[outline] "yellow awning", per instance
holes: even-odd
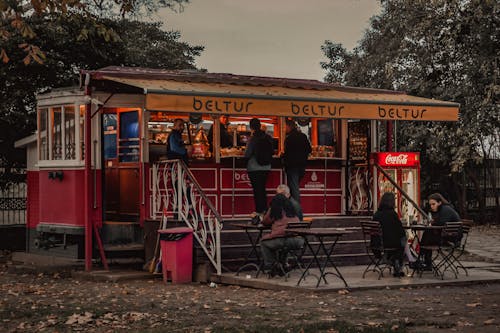
[[[153,111],[197,112],[202,113],[256,116],[319,117],[342,119],[365,119],[388,120],[417,121],[458,121],[459,105],[460,104],[412,96],[402,93],[383,90],[335,86],[330,89],[320,90],[270,86],[241,85],[218,83],[192,82],[184,82],[175,80],[128,78],[110,76],[104,75],[103,79],[109,80],[144,89],[146,96],[146,109]]]

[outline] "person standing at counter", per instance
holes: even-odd
[[[288,119],[286,121],[286,133],[287,135],[284,142],[284,152],[283,157],[288,187],[289,185],[291,197],[300,203],[300,196],[299,185],[302,178],[304,177],[308,156],[312,151],[310,143],[306,135],[298,130],[295,121]]]
[[[227,115],[223,115],[219,117],[220,125],[220,148],[227,148],[232,147],[232,139],[228,132],[228,128],[227,127],[229,123],[229,121],[228,123],[229,118]],[[214,139],[213,138],[213,128],[214,126],[213,123],[209,130],[208,135],[208,139],[210,146],[210,150],[213,152],[214,147],[213,146]]]
[[[183,160],[187,164],[188,162],[188,152],[186,148],[185,144],[182,138],[182,133],[184,129],[184,121],[179,118],[174,120],[173,128],[167,139],[167,159],[179,159]]]
[[[261,129],[261,121],[257,118],[252,118],[249,123],[252,134],[246,146],[245,157],[248,158],[247,166],[247,170],[253,190],[255,206],[255,214],[253,214],[252,222],[256,224],[260,222],[267,209],[266,182],[271,166],[272,157],[273,153],[272,138]]]

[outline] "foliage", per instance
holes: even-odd
[[[114,21],[106,19],[90,20],[85,16],[62,17],[49,15],[42,17],[32,17],[26,20],[36,34],[34,42],[46,51],[46,61],[41,64],[36,63],[26,66],[20,62],[11,61],[0,67],[0,136],[0,162],[13,168],[23,163],[22,154],[13,149],[13,142],[31,133],[35,128],[35,94],[43,92],[52,87],[77,85],[78,73],[79,69],[95,69],[110,65],[137,66],[170,69],[195,69],[194,60],[204,49],[200,46],[192,46],[180,41],[180,33],[173,31],[162,31],[160,23],[144,23],[127,20]],[[22,35],[13,36],[4,44],[7,51],[15,57],[22,55],[23,51],[16,46],[22,41]],[[101,37],[96,22],[100,25],[109,27],[121,37],[106,43]],[[78,31],[87,30],[87,38],[79,38]]]
[[[65,20],[78,19],[85,17],[86,21],[93,26],[106,41],[118,39],[115,31],[109,26],[103,25],[99,18],[110,18],[120,16],[124,18],[129,16],[136,17],[164,8],[177,9],[182,10],[183,5],[190,0],[65,0],[23,0],[19,1],[7,0],[0,0],[0,58],[3,63],[8,63],[13,55],[8,52],[4,45],[11,39],[15,38],[19,41],[18,45],[24,52],[21,57],[26,65],[33,61],[41,64],[45,59],[45,50],[34,42],[37,36],[37,30],[31,25],[30,18],[42,17],[46,15],[57,16]],[[74,32],[82,39],[87,38],[86,26]]]
[[[500,2],[493,0],[458,0],[436,1],[382,0],[382,13],[372,18],[370,26],[365,35],[353,52],[347,52],[340,46],[330,41],[325,42],[322,49],[330,61],[321,64],[327,72],[326,81],[338,80],[342,83],[351,85],[400,90],[413,95],[452,101],[460,103],[460,119],[457,123],[431,122],[398,122],[398,146],[404,145],[402,149],[420,151],[423,155],[422,161],[429,169],[431,165],[445,173],[460,172],[466,163],[475,162],[500,152],[500,113],[498,105],[500,86],[498,82],[500,51]]]

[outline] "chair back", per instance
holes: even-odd
[[[462,219],[462,233],[463,235],[461,240],[460,247],[462,250],[462,252],[465,248],[467,241],[468,236],[471,229],[472,228],[473,220]]]
[[[364,243],[367,251],[371,251],[375,250],[378,252],[383,251],[382,232],[381,225],[378,221],[368,220],[361,220],[360,222],[362,230]],[[379,255],[379,253],[376,254]]]
[[[446,222],[445,226],[441,234],[443,242],[449,242],[454,243],[455,246],[458,246],[462,238],[463,232],[463,226],[462,222]]]

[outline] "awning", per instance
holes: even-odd
[[[340,119],[364,119],[387,120],[416,121],[458,121],[459,104],[431,99],[417,97],[394,91],[349,87],[330,85],[326,88],[316,89],[290,88],[291,86],[230,84],[215,82],[197,82],[172,79],[160,79],[134,78],[104,74],[99,79],[109,80],[144,89],[146,96],[146,109],[152,111],[194,112],[212,114],[302,117],[320,117]]]

